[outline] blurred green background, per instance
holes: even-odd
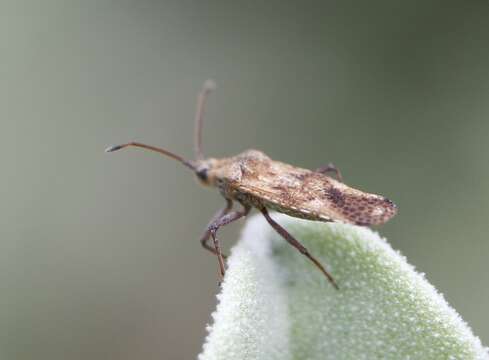
[[[198,238],[210,217],[224,203],[217,193],[199,188],[187,168],[155,154],[135,150],[105,155],[105,146],[134,139],[192,156],[192,132],[195,97],[204,79],[214,77],[220,87],[209,103],[204,132],[205,153],[214,156],[229,156],[250,147],[261,149],[274,158],[312,169],[333,160],[349,185],[391,197],[401,209],[397,217],[379,230],[442,292],[487,346],[489,342],[489,282],[487,277],[489,193],[489,3],[485,1],[376,1],[372,2],[212,1],[26,1],[4,0],[0,3],[0,141],[1,152],[0,259],[0,354],[7,359],[192,359],[199,353],[217,293],[217,261],[201,249]],[[236,240],[241,225],[237,224],[220,233],[227,248]]]

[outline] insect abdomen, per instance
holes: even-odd
[[[350,189],[341,191],[332,187],[325,190],[325,197],[327,201],[327,205],[325,211],[331,212],[334,218],[342,219],[343,221],[359,225],[379,225],[384,223],[394,216],[397,212],[396,206],[393,202],[386,198],[375,194],[364,193],[358,190]]]
[[[335,221],[367,226],[372,225],[379,225],[385,223],[397,213],[397,207],[393,202],[384,197],[377,195],[365,193],[351,189],[356,193],[330,189],[323,191],[305,202],[299,203],[292,201],[285,203],[282,198],[280,202],[264,197],[257,197],[250,194],[241,194],[241,199],[250,205],[256,207],[264,206],[275,211],[286,214],[290,216],[316,221],[330,222]]]

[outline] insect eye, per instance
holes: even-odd
[[[206,168],[205,168],[198,170],[196,173],[197,177],[202,181],[206,182],[208,179],[208,169]]]

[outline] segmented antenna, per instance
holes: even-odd
[[[189,168],[195,171],[195,165],[191,162],[178,155],[164,149],[136,142],[132,142],[128,143],[119,145],[111,146],[105,149],[105,152],[113,152],[128,147],[137,147],[142,148],[156,152],[164,155],[174,159],[180,162]]]
[[[203,118],[205,110],[206,100],[211,91],[216,90],[216,83],[210,79],[204,82],[202,89],[199,94],[197,100],[196,112],[195,117],[194,142],[194,147],[196,160],[200,160],[204,159],[202,148],[202,136]]]

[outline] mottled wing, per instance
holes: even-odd
[[[266,155],[261,156],[242,156],[239,162],[241,173],[239,181],[234,183],[235,189],[239,192],[247,194],[251,199],[277,211],[285,213],[295,217],[325,221],[339,221],[361,225],[374,225],[384,223],[396,214],[396,207],[391,201],[382,196],[367,193],[351,188],[346,185],[320,173],[296,167],[269,159]]]

